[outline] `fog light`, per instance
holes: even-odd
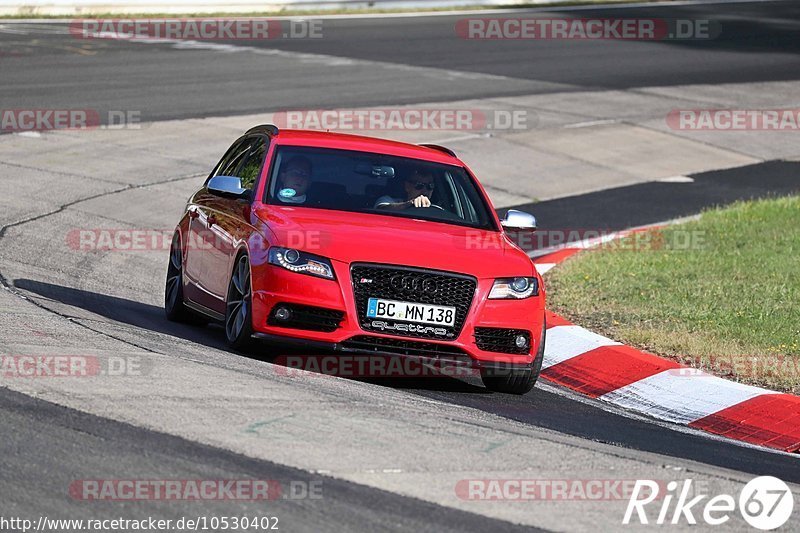
[[[285,307],[281,306],[276,309],[274,313],[274,317],[280,321],[288,321],[292,316],[291,310]]]
[[[527,347],[528,343],[527,337],[524,335],[517,335],[515,339],[515,344],[518,348],[522,349]]]

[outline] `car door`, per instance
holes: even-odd
[[[213,268],[223,274],[219,279],[222,301],[226,301],[229,279],[234,267],[237,252],[240,248],[240,243],[247,240],[256,229],[252,224],[251,215],[251,205],[255,191],[264,166],[268,147],[268,138],[263,135],[256,135],[247,138],[241,149],[244,156],[234,175],[240,178],[242,188],[249,190],[251,195],[248,199],[218,198],[213,207],[216,223],[214,227],[217,233],[215,242],[218,247],[213,256],[214,261],[218,261]]]
[[[232,145],[214,169],[203,187],[194,197],[188,209],[190,220],[186,259],[184,270],[187,281],[186,298],[219,315],[224,313],[227,284],[230,249],[232,239],[222,223],[221,213],[225,211],[225,203],[231,201],[209,193],[206,185],[213,176],[235,175],[250,152],[250,141],[246,138],[241,138]]]

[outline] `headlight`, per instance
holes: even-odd
[[[534,277],[516,277],[514,278],[503,278],[495,280],[491,291],[488,297],[490,299],[522,299],[539,295],[539,290],[538,279]]]
[[[269,250],[269,263],[286,269],[295,272],[328,279],[335,279],[335,277],[331,263],[329,259],[323,257],[293,249],[277,247],[271,247]]]

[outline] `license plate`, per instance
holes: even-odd
[[[368,299],[367,318],[383,318],[416,323],[455,326],[456,307],[405,302],[373,298]]]

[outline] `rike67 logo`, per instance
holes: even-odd
[[[707,494],[698,494],[693,489],[691,479],[684,480],[682,486],[676,481],[667,482],[666,491],[662,491],[663,485],[651,480],[637,480],[627,506],[622,523],[630,524],[635,514],[640,524],[649,524],[653,518],[656,525],[683,523],[695,525],[700,517],[708,525],[717,526],[728,522],[737,509],[745,521],[754,528],[766,531],[775,529],[787,523],[792,514],[794,502],[794,497],[789,487],[780,479],[770,476],[761,476],[752,480],[745,485],[738,497],[738,501],[730,494],[721,494],[711,497]],[[657,517],[648,514],[647,506],[655,502],[650,511],[658,510]]]

